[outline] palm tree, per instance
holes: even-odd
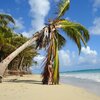
[[[83,43],[86,47],[86,43],[89,39],[89,37],[88,30],[80,24],[78,23],[74,23],[70,21],[63,18],[62,18],[65,13],[69,8],[70,2],[70,0],[61,0],[61,2],[59,4],[59,11],[57,17],[53,20],[49,22],[51,23],[47,26],[49,26],[47,31],[50,30],[49,34],[47,34],[49,32],[47,32],[45,37],[47,36],[48,37],[44,39],[44,37],[41,41],[43,42],[41,42],[42,44],[40,45],[39,43],[40,48],[41,46],[42,45],[47,45],[46,47],[47,53],[46,57],[44,61],[44,70],[42,74],[43,78],[43,84],[47,84],[49,76],[48,67],[50,61],[53,61],[53,66],[52,66],[54,71],[53,74],[53,79],[52,83],[55,84],[59,84],[59,63],[58,50],[61,49],[62,45],[63,47],[65,43],[66,42],[65,37],[63,37],[59,30],[59,29],[63,31],[66,35],[67,36],[76,43],[77,46],[79,50],[79,55],[80,53],[81,49],[81,45],[82,41]],[[42,36],[43,38],[43,35]]]
[[[54,84],[58,84],[59,82],[59,63],[58,50],[61,49],[62,45],[63,47],[66,41],[64,37],[62,35],[59,30],[60,29],[65,32],[66,36],[70,37],[70,39],[72,39],[76,44],[78,46],[79,52],[80,54],[81,48],[81,43],[83,42],[86,47],[86,43],[89,39],[89,37],[88,30],[84,27],[78,23],[74,23],[70,21],[63,18],[62,18],[65,13],[69,8],[70,2],[70,0],[61,0],[59,3],[58,9],[59,8],[58,14],[56,18],[50,21],[49,21],[48,25],[47,25],[40,31],[35,33],[33,37],[28,41],[25,43],[15,51],[6,58],[0,63],[0,76],[2,77],[4,73],[5,70],[10,62],[22,51],[29,46],[32,45],[33,42],[36,41],[36,49],[39,48],[37,49],[45,48],[47,52],[46,58],[44,60],[44,70],[42,74],[43,78],[43,84],[47,84],[49,75],[48,69],[48,65],[51,59],[54,62],[53,65],[54,72],[53,77],[53,82]]]
[[[9,42],[10,42],[12,34],[12,29],[9,25],[10,23],[15,24],[14,20],[10,15],[4,14],[0,14],[0,51],[2,51],[2,49],[4,45],[8,45],[11,46]],[[1,61],[1,57],[0,59]],[[1,54],[2,54],[3,53],[1,53]],[[1,55],[0,54],[0,56],[1,56]]]
[[[20,71],[21,76],[23,74],[21,74],[23,71],[23,67],[27,67],[25,66],[30,67],[31,67],[34,62],[33,58],[38,54],[36,51],[35,49],[34,51],[34,45],[33,45],[29,47],[24,50],[16,57],[12,60],[8,67],[8,71],[9,70],[13,72],[14,69],[17,73],[18,72]],[[16,49],[17,48],[27,41],[28,41],[28,38],[27,38],[22,35],[14,35],[12,38],[11,44],[15,46],[15,51]],[[9,54],[12,52],[8,50],[10,49],[8,49],[6,52],[8,51],[11,52]]]
[[[9,15],[4,14],[0,14],[0,51],[4,45],[10,45],[11,47],[10,43],[13,33],[12,29],[9,25],[10,23],[15,24],[14,19]]]

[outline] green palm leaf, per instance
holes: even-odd
[[[71,29],[69,29],[63,28],[63,31],[67,34],[68,38],[69,36],[71,40],[72,39],[76,44],[79,50],[79,54],[81,50],[81,43],[79,35],[77,34],[75,30]]]
[[[66,41],[64,37],[59,33],[60,32],[56,30],[56,33],[55,34],[58,41],[58,49],[60,49],[65,45]]]
[[[0,44],[1,46],[4,42],[4,38],[2,34],[0,32]]]
[[[15,23],[15,22],[11,15],[5,14],[0,14],[0,20],[6,20],[13,23],[14,25]]]
[[[68,9],[69,9],[70,1],[71,0],[61,0],[61,2],[59,4],[59,8],[58,19],[63,16]]]
[[[62,19],[57,22],[55,23],[62,26],[61,27],[65,28],[69,28],[73,27],[77,29],[82,35],[87,43],[87,41],[88,41],[90,37],[89,38],[89,33],[87,29],[80,24],[78,23],[74,23],[69,21],[69,20]]]
[[[89,34],[87,29],[81,25],[77,23],[74,23],[64,19],[60,19],[62,20],[56,21],[56,25],[59,27],[60,25],[60,28],[73,40],[77,45],[79,50],[79,54],[81,50],[81,40],[83,42],[86,47],[86,43],[89,39]]]

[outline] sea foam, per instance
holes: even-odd
[[[66,73],[68,72],[64,73],[61,73],[62,78],[63,77],[67,77],[65,78],[70,77],[76,78],[83,79],[91,80],[96,82],[100,82],[100,72],[96,71],[98,72],[94,71],[96,72],[91,71],[87,72],[89,71],[82,71],[84,72],[80,71],[82,72],[77,71],[79,72],[70,72]]]

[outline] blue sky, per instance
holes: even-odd
[[[88,47],[86,48],[82,47],[82,51],[79,57],[78,53],[78,50],[75,44],[67,38],[67,43],[63,49],[59,51],[60,61],[60,71],[71,70],[75,70],[86,69],[91,68],[89,69],[96,68],[100,68],[100,27],[100,0],[71,0],[70,8],[68,12],[66,13],[64,17],[69,20],[81,23],[83,25],[89,30],[90,34],[90,40],[88,43]],[[1,0],[0,3],[0,13],[7,13],[13,16],[16,22],[16,26],[19,28],[16,31],[16,32],[21,33],[26,36],[30,37],[35,32],[41,29],[45,24],[48,20],[50,18],[55,18],[56,16],[56,14],[55,14],[57,6],[56,5],[59,0]],[[44,57],[43,53],[40,53],[42,54],[38,56],[34,59],[39,61],[37,62],[39,63],[36,68],[35,66],[33,69],[37,73],[40,69],[41,62]]]

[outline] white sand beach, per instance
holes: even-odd
[[[4,78],[4,82],[0,84],[0,100],[100,100],[100,97],[95,95],[95,94],[87,92],[85,89],[76,87],[75,86],[62,84],[58,85],[42,85],[41,83],[41,79],[40,75],[26,75],[22,77],[17,77],[17,81],[16,78],[15,80],[16,76],[11,76]]]

